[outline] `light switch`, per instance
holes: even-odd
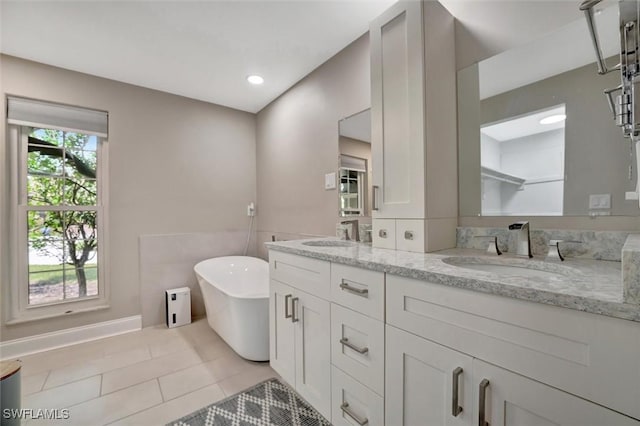
[[[589,197],[589,209],[611,209],[611,194],[591,194]]]
[[[332,173],[325,174],[325,188],[326,190],[335,189],[336,187],[336,173],[334,172]]]

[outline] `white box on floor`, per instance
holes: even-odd
[[[166,323],[169,328],[177,327],[191,323],[191,312],[190,287],[183,287],[174,289],[166,290],[165,298],[166,302]]]

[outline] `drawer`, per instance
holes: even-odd
[[[380,395],[384,394],[384,323],[334,304],[331,304],[331,363],[338,367]]]
[[[387,287],[394,289],[386,293],[388,323],[443,345],[610,408],[636,418],[640,418],[640,323],[557,307],[467,290],[386,274]]]
[[[384,423],[384,403],[383,398],[335,367],[332,367],[332,390],[331,394],[332,404],[332,424],[336,426],[358,426],[362,425],[373,426],[382,426]]]
[[[384,321],[385,285],[384,287],[385,277],[383,272],[372,271],[355,267],[332,263],[331,266],[331,300],[348,308],[356,311],[373,318]]]
[[[424,230],[425,220],[404,220],[398,219],[396,222],[396,246],[397,250],[416,252],[425,253],[425,228]]]
[[[372,246],[377,248],[396,249],[396,219],[372,219]]]
[[[330,263],[326,261],[270,250],[269,255],[270,278],[304,291],[311,294],[322,298],[326,300],[330,300]]]

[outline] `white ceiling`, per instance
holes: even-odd
[[[498,123],[488,125],[481,128],[481,132],[500,142],[506,141],[549,131],[560,129],[565,127],[565,121],[562,121],[550,124],[541,124],[540,120],[554,115],[565,114],[565,104],[560,106],[531,113],[518,117],[511,118]]]
[[[577,7],[582,0],[439,0],[454,15],[461,25],[456,28],[456,54],[459,69],[466,66],[549,33],[566,24],[583,16]],[[604,0],[607,2],[616,0]]]
[[[307,74],[367,31],[369,22],[396,0],[228,0],[224,1],[156,0],[140,1],[0,0],[0,52],[18,57],[219,104],[251,112],[257,112]],[[469,61],[476,55],[494,54],[529,41],[581,17],[577,0],[440,0],[460,22],[457,29],[457,57]],[[245,76],[254,73],[262,75],[266,80],[263,86],[249,86]]]
[[[306,75],[368,30],[369,22],[396,0],[272,1],[62,1],[22,1],[0,0],[0,48],[3,53],[52,65],[252,112],[257,112]],[[263,86],[252,86],[245,80],[249,74],[258,74],[266,78]]]

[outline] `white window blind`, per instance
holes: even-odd
[[[355,171],[362,172],[366,173],[366,160],[360,158],[347,155],[340,155],[340,167]]]
[[[104,138],[108,137],[108,112],[75,107],[41,101],[15,97],[8,97],[8,123],[25,126],[49,128],[80,133],[96,135]]]

